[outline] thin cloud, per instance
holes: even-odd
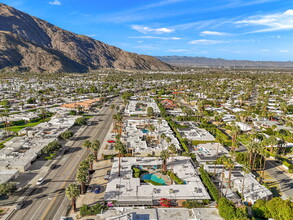
[[[231,34],[223,32],[211,31],[202,31],[200,34],[200,36],[205,36],[209,35],[214,36],[227,36],[231,35]]]
[[[234,23],[237,24],[249,26],[266,26],[267,28],[256,30],[249,33],[268,32],[282,30],[289,30],[293,29],[293,10],[291,9],[290,9],[282,13],[258,16],[253,16],[243,20],[237,21]]]
[[[144,26],[138,25],[132,25],[131,28],[137,31],[145,34],[150,33],[160,34],[165,33],[170,33],[174,32],[174,29],[164,28],[152,28]]]
[[[137,36],[135,37],[128,37],[131,38],[146,39],[155,39],[170,40],[179,40],[182,38],[176,37],[165,37],[151,36]]]
[[[278,51],[281,53],[289,53],[290,51],[286,49]]]
[[[189,42],[190,44],[205,45],[209,45],[216,44],[225,43],[225,41],[215,40],[202,39],[198,40],[194,40]]]
[[[191,50],[183,49],[171,49],[167,51],[170,52],[187,52]]]
[[[55,1],[49,2],[49,4],[54,5],[61,5],[61,2],[57,0],[53,0]]]

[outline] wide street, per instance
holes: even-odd
[[[58,219],[65,214],[71,202],[65,197],[65,189],[67,185],[75,181],[76,170],[80,162],[89,154],[89,150],[82,147],[82,143],[87,139],[93,140],[97,139],[102,143],[113,121],[112,116],[116,112],[109,107],[103,107],[100,111],[98,115],[90,119],[91,125],[84,128],[80,135],[70,142],[70,149],[68,153],[62,156],[55,169],[51,170],[45,178],[44,183],[36,187],[25,200],[25,204],[22,209],[18,210],[12,215],[10,219],[20,220],[18,219],[27,220],[34,220],[32,219],[41,220]]]
[[[280,165],[273,161],[267,161],[266,166],[266,171],[278,181],[280,185],[280,192],[284,194],[288,197],[289,197],[293,198],[293,179],[290,178],[280,170],[276,167]]]

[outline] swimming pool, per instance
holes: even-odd
[[[140,130],[144,133],[148,133],[149,131],[150,130],[145,129]]]
[[[142,176],[141,179],[142,180],[151,180],[155,182],[159,183],[163,185],[166,185],[165,181],[161,178],[160,178],[157,176],[153,174],[146,174]]]

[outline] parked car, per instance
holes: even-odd
[[[15,208],[17,210],[19,210],[24,206],[25,202],[26,201],[22,201],[18,203],[17,204]]]
[[[109,143],[115,143],[117,141],[111,140],[106,141]]]
[[[111,175],[106,174],[104,177],[104,180],[109,180],[110,176]]]
[[[36,185],[40,185],[44,182],[44,178],[40,178],[37,182]]]
[[[101,191],[101,186],[97,185],[94,190],[94,193],[99,194]]]
[[[57,166],[57,164],[52,164],[50,167],[51,170],[55,169]]]

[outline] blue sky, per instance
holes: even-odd
[[[86,35],[128,51],[141,54],[158,55],[204,56],[214,58],[260,60],[293,61],[293,0],[107,0],[2,0],[1,2],[40,18],[60,27],[73,32]]]

